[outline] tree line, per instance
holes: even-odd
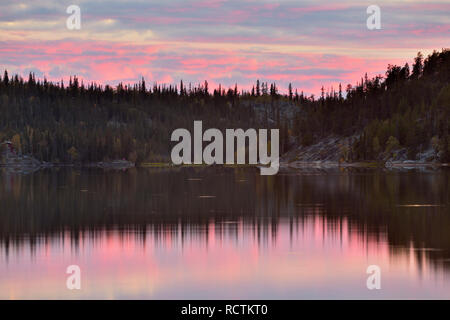
[[[286,152],[295,145],[310,145],[329,135],[352,137],[350,143],[343,147],[343,157],[348,161],[383,159],[400,148],[405,148],[411,160],[420,152],[431,146],[437,150],[441,161],[450,162],[450,129],[449,124],[450,102],[450,50],[444,48],[441,52],[435,51],[426,58],[419,52],[411,68],[407,63],[403,66],[389,65],[385,74],[369,79],[366,74],[357,84],[325,91],[322,86],[320,97],[308,96],[289,85],[287,94],[280,93],[277,84],[257,81],[251,90],[239,90],[237,85],[231,88],[217,87],[211,92],[207,81],[196,85],[180,83],[176,85],[155,84],[148,86],[144,79],[133,85],[119,84],[115,87],[93,83],[85,84],[74,75],[66,85],[62,80],[58,82],[36,79],[34,74],[30,73],[26,81],[18,75],[10,76],[6,70],[0,78],[0,141],[11,140],[18,152],[32,155],[42,161],[66,163],[81,163],[125,159],[138,163],[150,161],[168,161],[171,147],[170,136],[175,128],[191,128],[194,120],[202,120],[205,127],[224,128],[279,128],[281,152]]]

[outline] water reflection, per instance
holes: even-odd
[[[20,175],[3,171],[1,175],[0,198],[2,205],[0,216],[0,298],[290,298],[343,298],[450,297],[448,273],[450,259],[449,170],[419,171],[339,170],[296,172],[263,177],[251,169],[185,168],[180,170],[138,169],[119,171],[56,169]],[[74,293],[65,288],[65,268],[70,264],[79,264],[83,271],[83,290]],[[365,289],[366,269],[369,264],[379,264],[383,271],[383,290],[375,293]]]

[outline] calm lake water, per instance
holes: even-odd
[[[363,299],[396,298],[450,298],[450,170],[317,170],[280,173],[275,176],[260,176],[258,170],[214,168],[207,169],[185,168],[179,170],[135,169],[120,171],[53,169],[23,175],[0,170],[0,299],[70,299],[74,298],[93,299],[248,299],[359,298]],[[66,285],[66,267],[77,264],[81,269],[81,290],[67,290]],[[378,265],[381,269],[381,290],[367,290],[368,265]]]

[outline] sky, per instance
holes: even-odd
[[[10,74],[17,73],[25,78],[33,71],[37,77],[68,83],[69,76],[76,75],[85,82],[93,81],[102,84],[134,83],[144,77],[147,84],[178,84],[180,80],[197,84],[208,80],[210,88],[219,86],[233,87],[236,82],[239,88],[249,89],[257,80],[278,83],[281,92],[285,92],[289,83],[308,94],[318,94],[322,85],[327,89],[356,83],[367,72],[370,77],[384,73],[388,64],[411,64],[418,51],[428,54],[434,50],[450,47],[450,0],[420,1],[410,0],[396,1],[374,0],[367,1],[289,0],[274,1],[264,0],[166,0],[162,1],[120,0],[16,1],[0,0],[0,70],[7,69]],[[66,8],[75,4],[81,8],[81,30],[68,30]],[[381,29],[369,30],[365,24],[370,15],[366,11],[369,5],[379,5],[381,12]]]

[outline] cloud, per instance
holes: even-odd
[[[306,91],[317,94],[322,84],[329,87],[356,81],[367,71],[371,76],[384,72],[387,63],[401,64],[412,59],[417,51],[427,52],[444,47],[450,43],[450,3],[443,1],[378,1],[382,14],[382,30],[370,31],[366,28],[366,1],[302,1],[292,0],[270,1],[215,0],[211,1],[197,0],[148,1],[140,0],[123,1],[81,0],[75,1],[82,9],[82,29],[78,31],[66,30],[65,23],[68,16],[65,11],[67,3],[44,0],[39,2],[28,0],[19,2],[0,3],[0,67],[24,74],[34,69],[51,79],[58,80],[74,74],[103,83],[134,82],[145,76],[148,81],[163,82],[184,80],[198,83],[206,80],[231,87],[237,82],[241,87],[250,88],[256,79],[279,82],[280,88],[286,88],[289,82]]]

